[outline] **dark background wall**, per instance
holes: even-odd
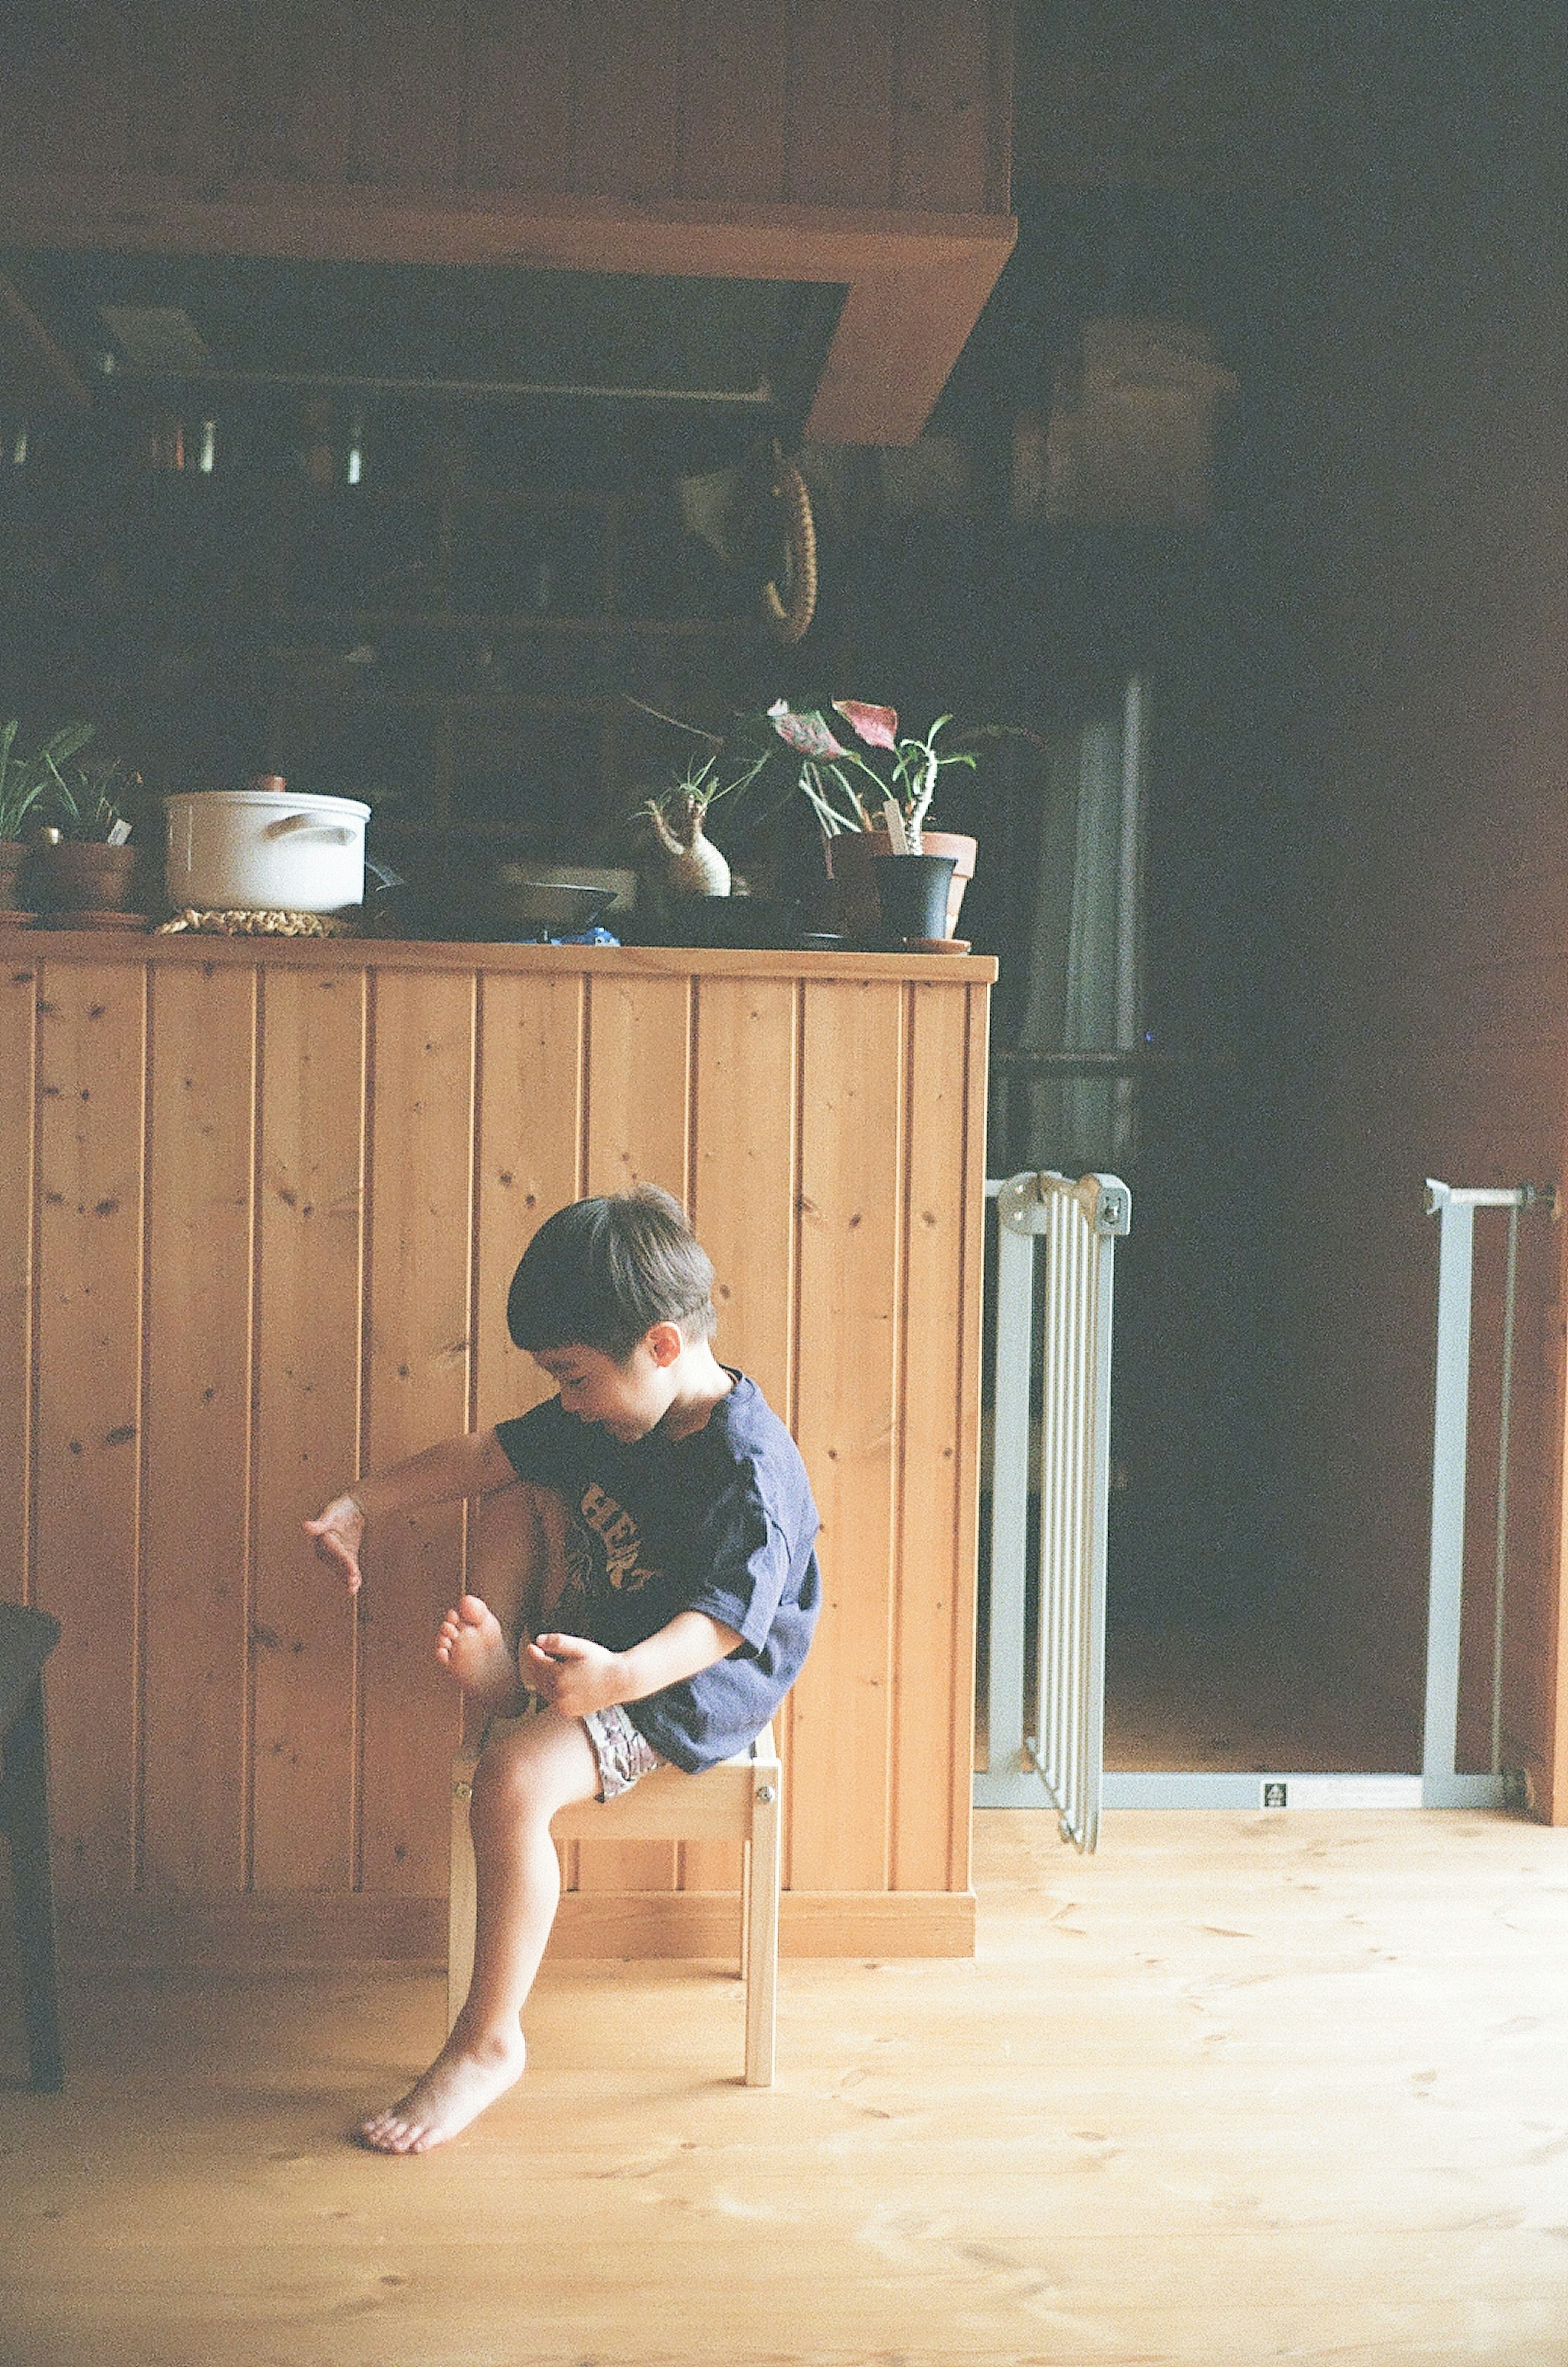
[[[1243,1064],[1217,1133],[1234,1127],[1259,1247],[1237,1308],[1243,1386],[1269,1400],[1236,1467],[1266,1455],[1271,1479],[1254,1582],[1274,1587],[1320,1665],[1374,1670],[1414,1738],[1424,1637],[1435,1229],[1420,1210],[1424,1175],[1483,1184],[1560,1177],[1564,1056],[1564,477],[1568,470],[1562,16],[1547,7],[1182,11],[1072,6],[1025,10],[1017,166],[1045,219],[1084,203],[1161,223],[1168,283],[1179,308],[1183,220],[1194,224],[1244,391],[1210,566],[1225,586],[1223,626],[1201,633],[1194,729],[1168,795],[1169,908],[1156,889],[1154,988],[1242,1012]],[[1544,1792],[1554,1745],[1561,1399],[1560,1233],[1539,1218],[1526,1227],[1506,1756],[1529,1764]],[[1490,1637],[1479,1589],[1467,1630],[1472,1750]],[[1489,1576],[1485,1421],[1473,1487],[1472,1560]],[[1495,1261],[1483,1272],[1483,1339],[1497,1310]],[[1495,1376],[1495,1350],[1482,1349],[1478,1395]]]

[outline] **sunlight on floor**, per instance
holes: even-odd
[[[781,1968],[780,2082],[772,2092],[741,2088],[741,1986],[715,1968],[666,1964],[548,1965],[532,2012],[529,2080],[446,2152],[416,2163],[366,2156],[342,2140],[351,2118],[400,2086],[441,2034],[440,1976],[391,1969],[77,1979],[67,2093],[55,2100],[0,2090],[0,2359],[18,2367],[514,2367],[528,2361],[761,2367],[761,2362],[1007,2362],[1357,2361],[1359,2367],[1461,2361],[1560,2367],[1568,2296],[1568,1834],[1473,1815],[1111,1816],[1095,1860],[1063,1852],[1043,1815],[980,1817],[981,1935],[976,1962],[787,1962]]]

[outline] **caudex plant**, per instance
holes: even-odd
[[[669,883],[679,895],[724,896],[731,892],[732,876],[727,857],[705,834],[708,810],[721,798],[743,793],[767,766],[774,752],[767,747],[752,758],[729,761],[728,744],[721,735],[702,730],[634,697],[628,702],[650,716],[705,742],[711,753],[700,760],[694,759],[677,783],[646,798],[637,811],[647,819],[668,859]]]
[[[717,753],[691,766],[679,783],[645,801],[643,808],[668,858],[671,882],[679,893],[722,896],[730,893],[731,875],[726,855],[705,835],[707,811],[718,798],[744,791],[762,768],[766,756],[736,773],[726,775]]]

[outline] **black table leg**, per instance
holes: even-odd
[[[63,2083],[56,1971],[56,1930],[50,1856],[46,1736],[41,1677],[35,1680],[3,1740],[6,1824],[10,1839],[31,2084],[39,2090],[59,2090]]]

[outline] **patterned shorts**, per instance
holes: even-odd
[[[600,1777],[599,1800],[608,1802],[632,1787],[641,1777],[666,1762],[634,1726],[620,1704],[613,1704],[602,1710],[586,1714],[581,1720],[595,1755]]]

